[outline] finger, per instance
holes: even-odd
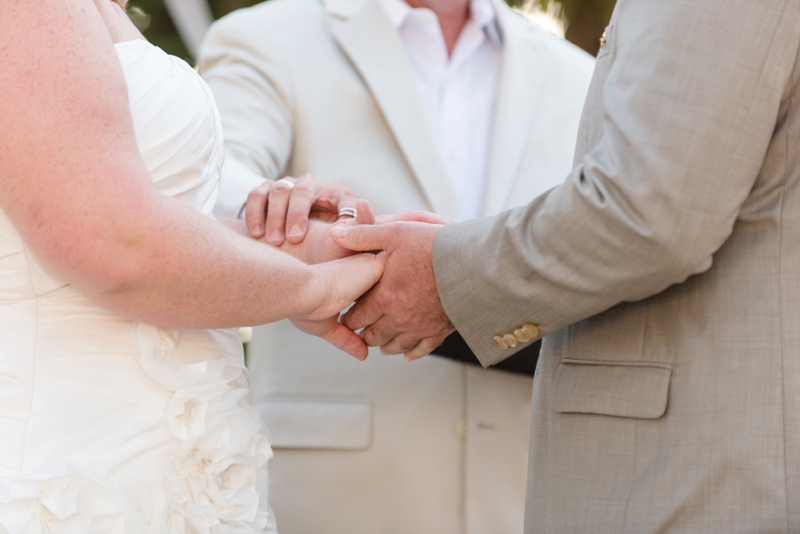
[[[343,184],[339,182],[321,182],[315,179],[316,193],[315,197],[311,210],[311,217],[313,218],[332,222],[337,220],[340,210],[346,208],[357,208],[358,197]]]
[[[396,224],[378,225],[359,225],[355,226],[341,225],[334,225],[331,229],[331,236],[335,242],[344,248],[355,251],[387,250],[393,242],[396,233],[398,229]]]
[[[279,246],[283,243],[285,238],[284,231],[287,207],[292,188],[280,180],[275,182],[270,190],[267,200],[266,217],[266,225],[265,232],[268,242],[275,246]]]
[[[356,203],[357,216],[354,221],[354,224],[359,225],[371,225],[375,223],[375,217],[370,204],[366,199],[358,199]]]
[[[329,205],[336,210],[337,214],[343,209],[348,208],[353,209],[357,209],[358,201],[358,196],[341,183],[337,182],[327,182],[322,185],[323,191],[320,196],[328,200]]]
[[[360,336],[340,323],[336,323],[333,329],[327,334],[320,337],[339,349],[362,361],[368,357],[369,349]]]
[[[380,346],[381,353],[384,355],[388,355],[403,354],[408,352],[418,346],[421,342],[420,338],[406,333],[401,333],[386,343]]]
[[[344,225],[348,226],[369,225],[374,224],[375,218],[374,214],[368,201],[362,199],[357,200],[356,218],[348,217],[342,217],[337,219],[334,225]]]
[[[354,306],[347,311],[341,318],[342,323],[352,330],[359,330],[375,323],[383,317],[383,312],[379,304],[380,283],[377,286],[357,300]],[[364,338],[364,331],[360,337]]]
[[[303,241],[308,229],[308,221],[312,206],[315,200],[316,179],[310,175],[304,175],[298,179],[294,187],[290,192],[288,204],[288,210],[285,223],[286,235],[286,240],[293,244],[297,244]]]
[[[368,326],[361,332],[361,336],[368,346],[384,346],[397,336],[404,334],[404,331],[392,322],[389,317],[383,316],[373,324]],[[412,346],[416,346],[415,342]],[[393,353],[401,353],[402,351]]]
[[[265,232],[264,230],[266,218],[266,209],[269,192],[274,182],[271,180],[267,180],[257,188],[252,190],[248,195],[246,203],[245,221],[251,236],[257,239],[261,238]]]
[[[436,338],[425,338],[414,348],[404,353],[404,359],[409,362],[419,359],[432,352],[445,340]]]
[[[315,265],[314,269],[319,269],[326,288],[325,301],[309,318],[313,320],[326,318],[338,313],[373,287],[382,276],[386,261],[386,255],[361,254],[355,256],[322,264]]]
[[[437,214],[420,210],[415,210],[393,215],[386,215],[376,218],[376,224],[385,224],[393,222],[421,222],[430,224],[447,225],[452,223],[446,218]]]

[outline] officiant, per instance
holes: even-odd
[[[239,216],[251,191],[267,181],[311,172],[321,179],[342,182],[381,214],[429,209],[456,221],[482,217],[525,203],[557,184],[570,170],[582,104],[593,68],[592,58],[567,42],[533,26],[498,0],[279,0],[236,12],[213,25],[201,49],[200,68],[220,107],[227,149],[217,214]],[[322,532],[330,534],[414,533],[418,534],[517,533],[522,531],[532,379],[536,350],[512,370],[488,370],[462,362],[473,357],[465,345],[452,338],[442,350],[448,357],[433,357],[411,364],[373,352],[363,364],[316,339],[300,334],[287,322],[257,327],[250,349],[252,401],[269,427],[273,449],[270,498],[283,534]]]

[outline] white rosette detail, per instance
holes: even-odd
[[[246,370],[243,364],[240,342],[234,332],[217,333],[213,343],[215,359],[199,360],[201,353],[183,354],[180,332],[138,323],[133,333],[138,345],[140,363],[151,378],[173,394],[166,411],[167,424],[177,443],[168,451],[163,470],[167,485],[165,489],[170,524],[174,532],[196,532],[204,534],[253,533],[275,528],[267,501],[267,473],[265,467],[272,454],[268,441],[260,432],[261,424],[258,416],[247,401]],[[186,351],[192,351],[199,343],[187,342]]]
[[[19,479],[0,479],[0,532],[9,534],[36,533],[68,534],[77,532],[86,533],[117,533],[142,532],[131,528],[136,519],[122,496],[117,489],[101,481],[78,466],[68,464],[44,468]]]

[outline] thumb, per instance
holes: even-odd
[[[370,225],[358,225],[350,226],[342,224],[336,224],[331,227],[330,234],[332,239],[338,244],[344,248],[354,251],[363,251],[386,250],[389,246],[391,242],[391,236],[394,229],[390,224],[378,226]]]
[[[320,319],[336,315],[362,295],[372,288],[381,279],[386,263],[386,253],[376,254],[363,254],[314,266],[322,271],[322,275],[326,282],[327,291],[322,305],[307,318],[312,319]]]

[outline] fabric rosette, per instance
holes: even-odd
[[[16,479],[0,479],[0,532],[6,534],[50,533],[55,534],[144,532],[140,530],[132,530],[132,525],[139,522],[126,503],[120,492],[79,467],[69,464],[45,468]]]
[[[274,524],[267,502],[267,473],[265,467],[272,454],[268,441],[260,432],[260,418],[247,402],[246,369],[243,364],[241,345],[234,332],[230,332],[228,351],[222,349],[227,346],[218,338],[214,340],[216,359],[197,360],[198,354],[181,354],[181,331],[163,329],[141,324],[136,326],[140,362],[148,375],[164,387],[174,392],[166,411],[167,424],[176,442],[168,451],[162,471],[166,480],[166,497],[169,507],[169,522],[174,532],[196,532],[204,534],[241,534],[259,532]],[[199,344],[189,343],[194,348]]]

